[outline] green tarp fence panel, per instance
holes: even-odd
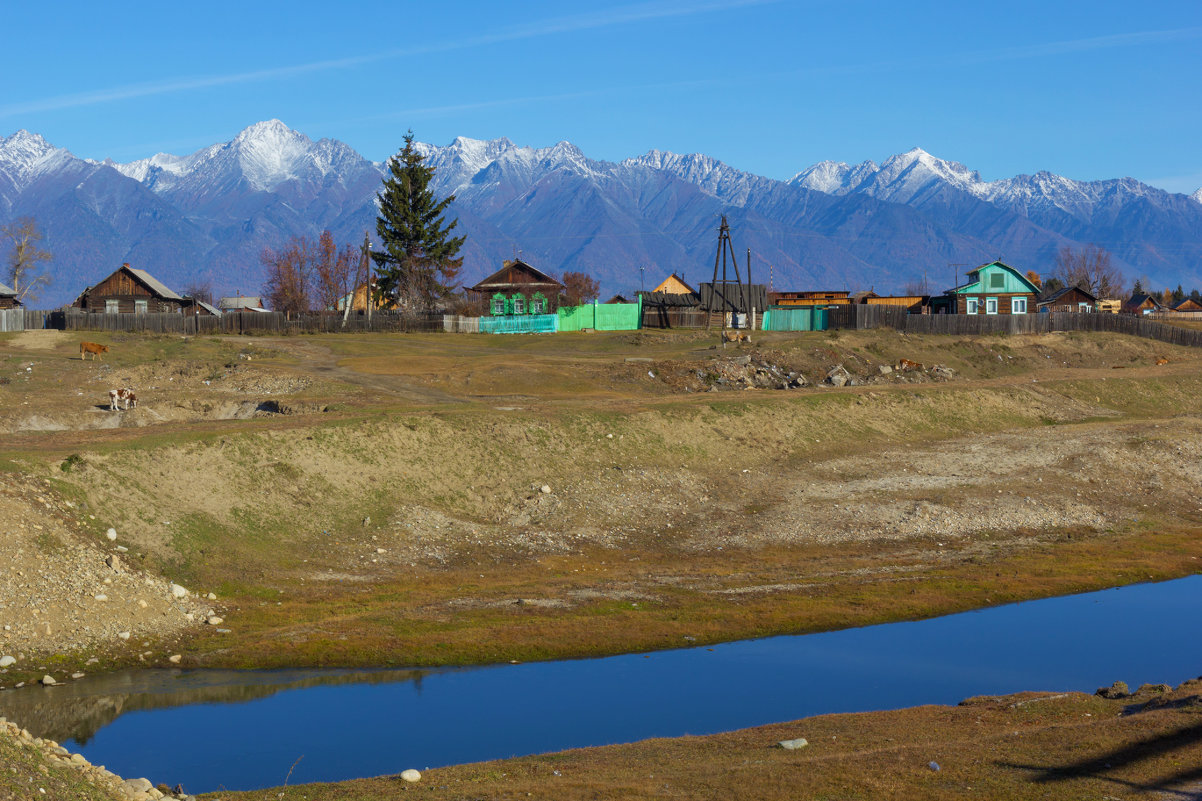
[[[828,309],[807,307],[800,308],[778,307],[770,307],[764,314],[762,330],[771,331],[823,331],[828,329]]]
[[[637,330],[641,328],[642,316],[642,306],[641,301],[637,303],[586,304],[581,306],[561,307],[558,311],[559,331],[579,331],[583,329],[592,329],[600,331],[614,331]]]
[[[504,334],[531,333],[552,333],[559,330],[557,314],[542,314],[540,315],[520,315],[493,317],[481,317],[479,323],[479,331],[483,333]]]

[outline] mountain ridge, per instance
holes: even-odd
[[[1001,254],[1025,269],[1049,272],[1057,249],[1093,242],[1110,247],[1121,270],[1157,282],[1202,282],[1202,188],[1191,196],[1169,193],[1130,178],[1084,182],[1044,172],[991,181],[960,163],[939,158],[917,147],[875,163],[817,162],[784,181],[742,171],[710,156],[655,150],[615,162],[592,159],[567,140],[540,148],[460,136],[445,146],[414,143],[435,171],[434,191],[457,195],[450,211],[466,236],[464,281],[470,284],[519,250],[539,267],[554,272],[583,269],[598,278],[607,292],[635,290],[640,276],[687,272],[704,280],[712,266],[718,216],[730,217],[737,249],[752,248],[759,276],[769,273],[778,287],[807,284],[898,289],[932,273],[941,274],[949,263],[977,265]],[[261,285],[260,251],[329,228],[340,241],[360,243],[365,229],[374,232],[375,196],[386,165],[368,160],[337,139],[313,139],[275,119],[248,126],[232,139],[182,156],[162,153],[125,163],[79,159],[28,130],[0,139],[0,223],[32,212],[46,228],[48,248],[55,252],[55,306],[128,260],[177,288],[208,280],[219,292]]]

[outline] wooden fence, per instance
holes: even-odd
[[[90,314],[57,311],[49,313],[45,327],[67,330],[118,331],[186,334],[265,334],[278,335],[326,333],[446,331],[443,313],[415,313],[375,312],[370,319],[364,314],[352,313],[345,322],[340,312],[320,312],[300,314],[289,314],[278,312],[229,312],[219,317],[213,316],[170,313],[124,314]]]
[[[969,315],[949,314],[919,315],[907,314],[901,309],[861,305],[830,310],[829,328],[868,328],[887,327],[913,334],[980,335],[997,334],[1030,334],[1080,331],[1121,333],[1189,347],[1202,347],[1202,331],[1176,326],[1134,315],[1065,312],[1016,315]]]

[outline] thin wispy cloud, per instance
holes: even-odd
[[[773,3],[781,0],[715,0],[699,3],[660,0],[656,2],[624,6],[606,10],[547,19],[503,29],[487,34],[415,47],[396,49],[370,54],[266,69],[219,75],[197,76],[128,85],[0,106],[0,117],[81,107],[156,95],[170,94],[222,86],[288,79],[304,75],[350,68],[370,63],[418,55],[460,50],[660,19],[689,16]]]

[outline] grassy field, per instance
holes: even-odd
[[[703,332],[655,332],[541,336],[351,335],[280,338],[95,337],[111,347],[108,362],[80,362],[75,339],[52,332],[0,336],[0,468],[17,482],[36,481],[73,510],[74,535],[99,544],[109,525],[118,530],[132,566],[216,596],[227,634],[206,626],[183,635],[182,665],[204,667],[448,665],[598,655],[918,618],[1013,601],[1197,573],[1202,547],[1196,535],[1202,516],[1202,355],[1114,334],[918,338],[885,331],[764,335],[751,347],[721,349]],[[706,761],[709,747],[750,765],[734,734],[724,739],[627,747],[620,760],[660,759],[680,748],[681,766]],[[890,797],[868,762],[844,785],[833,779],[853,756],[825,755],[821,798]],[[140,663],[131,652],[101,644],[51,656],[67,669],[94,656],[93,671]],[[134,386],[142,403],[130,413],[106,410],[109,386]],[[617,775],[601,771],[564,798],[626,786]],[[383,785],[353,784],[308,797],[373,798]],[[897,786],[895,798],[921,787],[953,787],[920,771]],[[856,378],[853,387],[819,386],[836,364]],[[533,775],[563,756],[519,761],[513,775]],[[523,797],[531,786],[501,782],[486,797]],[[883,370],[904,358],[926,365],[913,373]],[[810,385],[788,391],[771,388],[791,374]],[[637,781],[628,797],[648,797],[659,784]],[[709,779],[698,779],[682,797],[701,797]],[[726,797],[741,797],[737,784],[713,781]],[[871,727],[874,719],[853,717],[839,725]],[[491,776],[468,766],[447,776]],[[475,797],[466,786],[438,797]],[[910,725],[900,712],[879,725]],[[747,797],[775,797],[761,785]]]

